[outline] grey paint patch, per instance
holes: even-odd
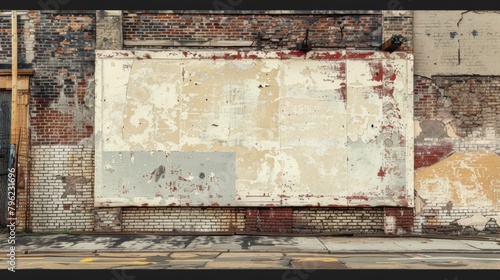
[[[393,141],[390,139],[386,139],[384,142],[385,146],[388,147],[392,147],[393,145]]]
[[[75,195],[79,194],[77,191],[77,186],[84,186],[92,184],[92,180],[84,177],[82,176],[63,176],[57,175],[56,179],[60,180],[65,184],[64,187],[64,192],[61,196],[61,198],[65,198],[69,195]]]
[[[425,139],[426,138],[447,138],[449,137],[446,131],[445,125],[442,121],[432,120],[424,120],[419,123],[420,129],[421,127],[421,132],[415,139],[416,141]]]
[[[451,215],[451,211],[453,208],[453,203],[454,202],[450,201],[445,205],[447,206],[442,207],[442,210],[446,210],[448,215]]]
[[[138,199],[146,202],[149,206],[174,204],[186,206],[188,204],[194,206],[219,204],[220,205],[235,205],[235,169],[236,157],[234,152],[153,152],[137,151],[127,152],[104,152],[102,162],[105,167],[102,187],[105,191],[105,196],[111,198],[127,199],[131,204]]]

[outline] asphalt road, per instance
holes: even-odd
[[[80,253],[62,253],[52,254],[48,253],[20,254],[16,255],[16,270],[45,269],[53,270],[64,269],[198,269],[305,269],[309,270],[320,269],[437,269],[499,269],[500,276],[500,255],[493,253],[432,253],[418,254],[402,253],[382,254],[378,253],[368,254],[337,254],[258,252],[168,252],[148,253],[111,252],[107,253],[84,254]],[[8,258],[1,256],[0,262],[5,264]]]

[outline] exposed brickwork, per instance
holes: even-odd
[[[31,94],[31,103],[30,122],[32,130],[31,145],[69,145],[80,144],[82,139],[91,138],[93,131],[94,61],[95,39],[95,14],[53,14],[42,12],[38,18],[34,18],[36,53],[32,63],[36,73],[32,79]]]
[[[89,231],[94,230],[93,201],[93,186],[94,152],[93,147],[75,146],[62,146],[49,145],[45,146],[34,146],[31,150],[31,154],[30,209],[32,221],[29,227],[35,232],[47,232],[64,230]]]
[[[397,51],[413,51],[413,11],[404,10],[395,10],[393,11],[383,11],[383,43],[387,40],[391,39],[392,35],[400,34],[407,39],[407,42],[402,45]]]
[[[267,232],[288,233],[292,233],[293,217],[293,212],[292,208],[257,208],[255,209],[247,209],[246,214],[246,231],[251,232]]]
[[[468,218],[474,215],[482,215],[491,219],[485,225],[485,230],[496,232],[498,229],[497,223],[494,217],[498,217],[498,212],[486,209],[474,209],[470,207],[450,207],[449,204],[434,204],[428,206],[421,215],[423,218],[421,222],[422,233],[427,234],[439,233],[444,234],[472,234],[477,233],[478,230],[471,226],[465,226],[459,225],[457,221],[463,219]]]
[[[123,48],[122,15],[121,11],[116,11],[112,14],[106,11],[100,10],[97,11],[96,28],[96,48],[100,50],[119,50]]]
[[[400,232],[464,232],[465,228],[456,225],[456,220],[479,214],[493,217],[498,212],[469,207],[461,208],[434,202],[438,199],[427,195],[422,213],[414,217],[410,208],[160,208],[93,208],[93,120],[94,56],[96,32],[96,16],[88,13],[72,14],[31,11],[19,17],[19,62],[32,64],[36,72],[31,85],[30,123],[32,135],[30,196],[31,228],[35,231],[52,231],[64,229],[106,231],[234,232],[244,231],[281,233],[384,232],[384,217],[393,215]],[[375,49],[393,34],[401,34],[409,40],[401,50],[412,51],[412,32],[413,18],[411,10],[401,14],[385,11],[381,14],[237,14],[124,13],[124,40],[170,40],[188,42],[198,42],[208,40],[247,40],[255,43],[246,49],[256,49],[257,32],[263,33],[262,48],[266,50],[292,48],[304,37],[306,28],[310,28],[310,38],[316,48],[342,48]],[[444,128],[448,124],[456,135],[437,135],[427,131],[415,142],[415,168],[427,167],[438,162],[454,151],[467,151],[477,149],[499,149],[496,138],[500,127],[499,107],[500,78],[492,76],[435,77],[429,78],[415,76],[415,121],[434,121]],[[0,61],[8,63],[11,59],[10,30],[10,17],[2,17],[0,21]],[[109,24],[117,25],[118,19],[114,18]],[[129,48],[152,49],[144,46]],[[489,228],[496,229],[492,221]]]
[[[123,231],[162,232],[225,232],[280,233],[301,233],[306,234],[343,232],[376,233],[383,232],[384,212],[383,208],[301,208],[163,208],[133,208],[123,208],[121,214]],[[110,215],[100,223],[110,225],[116,219]],[[109,230],[118,230],[118,225],[114,229],[108,226]],[[115,215],[120,215],[118,211],[112,210]],[[103,216],[110,212],[103,212]]]
[[[413,229],[414,225],[414,215],[413,210],[412,208],[390,207],[385,207],[385,216],[395,217],[395,227],[396,233],[411,233],[415,231]]]
[[[295,208],[293,212],[293,233],[323,233],[346,232],[373,233],[380,233],[384,231],[384,208],[372,208]]]
[[[428,141],[425,143],[421,143],[415,144],[414,149],[414,169],[430,166],[440,161],[445,158],[454,151],[454,146],[453,142],[445,140],[440,139],[432,142]]]
[[[170,40],[188,42],[197,42],[211,40],[233,40],[254,41],[253,45],[246,48],[257,49],[257,33],[262,33],[261,45],[263,49],[284,49],[295,48],[297,43],[304,39],[306,29],[309,29],[309,37],[315,48],[336,48],[340,47],[375,48],[381,44],[382,34],[382,18],[380,14],[362,15],[336,15],[328,14],[322,15],[244,14],[184,14],[164,13],[160,14],[142,13],[124,13],[123,23],[124,40],[138,41],[143,40]]]
[[[245,209],[239,208],[158,208],[142,208],[133,207],[129,208],[123,208],[122,213],[122,231],[154,232],[158,231],[175,232],[234,232],[243,231],[245,227]]]
[[[35,12],[25,13],[18,12],[17,28],[18,54],[18,63],[22,66],[30,63],[34,54],[34,40],[32,35],[34,32],[34,27],[32,17]],[[12,61],[12,23],[11,16],[0,16],[0,63],[10,64]]]
[[[500,132],[500,77],[494,76],[461,76],[457,77],[439,77],[435,78],[441,92],[438,103],[442,104],[441,117],[453,116],[452,124],[455,130],[456,134],[462,137],[478,137],[490,139],[494,139]]]
[[[415,119],[419,124],[421,130],[415,140],[414,154],[415,168],[429,167],[441,161],[454,152],[468,152],[477,150],[494,151],[500,151],[497,138],[500,131],[500,109],[500,77],[494,76],[435,76],[428,78],[415,76]],[[421,193],[422,205],[416,214],[414,221],[414,231],[424,233],[464,234],[477,232],[478,229],[458,225],[457,220],[469,218],[474,215],[479,215],[492,218],[498,215],[498,209],[488,203],[485,195],[480,194],[479,197],[469,197],[470,205],[457,207],[453,205],[453,201],[443,201],[443,196],[447,195],[445,190],[439,189],[432,192]],[[491,192],[495,186],[482,184],[481,188],[484,193]],[[490,171],[480,168],[476,172],[486,177]],[[487,230],[494,231],[496,221],[490,222]],[[453,188],[454,184],[467,183],[454,181],[449,188]],[[470,169],[478,168],[471,165],[463,163]],[[446,182],[447,178],[441,178],[440,181]],[[460,195],[462,190],[454,190]]]
[[[438,98],[438,87],[433,80],[428,78],[419,76],[414,76],[414,120],[422,120],[433,119],[437,117],[437,112],[438,106],[437,102]]]
[[[121,214],[122,208],[96,208],[94,212],[94,217],[95,231],[112,232],[118,232],[122,230],[122,218]]]

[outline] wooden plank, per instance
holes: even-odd
[[[17,144],[17,140],[19,131],[18,126],[19,128],[18,119],[18,107],[17,109],[18,103],[17,85],[18,75],[18,57],[17,59],[18,54],[17,21],[17,11],[12,11],[11,23],[12,27],[11,34],[12,32],[12,96],[11,101],[12,99],[11,105],[12,103],[11,112],[11,144]]]

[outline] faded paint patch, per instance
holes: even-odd
[[[437,139],[449,137],[445,129],[445,125],[441,121],[433,120],[424,120],[419,122],[419,127],[421,131],[415,139],[416,141],[420,141],[429,138]]]
[[[415,59],[415,74],[430,77],[436,75],[462,75],[466,74],[475,75],[499,75],[498,61],[492,58],[497,57],[500,49],[498,42],[500,35],[500,24],[493,24],[499,21],[500,15],[495,11],[413,11],[413,43]]]
[[[217,203],[223,205],[234,205],[235,181],[235,154],[231,152],[171,152],[167,154],[163,152],[107,152],[103,153],[103,164],[108,167],[105,171],[105,175],[101,186],[95,186],[102,190],[96,194],[96,204],[107,203],[111,204],[120,202],[136,206],[146,204],[154,206],[172,204],[183,205],[187,203],[197,205]]]
[[[459,138],[461,137],[457,135],[455,130],[453,126],[452,127],[451,123],[447,123],[445,126],[445,130],[448,137],[453,138]]]
[[[461,226],[467,227],[465,226],[473,227],[475,230],[482,231],[485,229],[487,223],[489,222],[490,218],[484,217],[486,216],[476,214],[470,217],[458,220],[457,219],[457,223]]]
[[[429,167],[421,168],[415,171],[415,188],[421,196],[426,198],[433,197],[433,203],[441,203],[446,204],[451,201],[454,207],[491,207],[495,209],[499,208],[499,197],[497,187],[500,180],[500,157],[493,152],[479,151],[472,151],[468,152],[456,152],[444,160]]]
[[[140,52],[120,52],[98,51],[96,65],[96,111],[103,113],[96,115],[96,186],[106,186],[95,190],[101,206],[157,204],[196,205],[216,203],[220,205],[332,205],[332,198],[339,205],[398,205],[408,203],[406,199],[413,196],[411,153],[413,138],[411,54],[382,54],[378,52],[311,52],[299,55],[288,52]],[[150,199],[132,197],[144,194],[134,192],[129,188],[107,192],[107,187],[135,183],[136,187],[161,182],[168,173],[169,167],[164,161],[139,159],[138,154],[151,152],[159,154],[196,152],[211,153],[235,153],[234,189],[221,184],[222,199],[200,195],[199,200],[189,196],[167,200],[162,193],[146,192]],[[182,185],[213,177],[209,171],[200,169],[176,178]],[[120,175],[138,171],[131,167],[145,165],[148,174],[144,181]],[[114,159],[122,162],[125,167],[111,162],[107,153],[115,153]],[[123,180],[102,184],[111,178]],[[383,178],[377,175],[380,168],[384,170]],[[128,158],[127,152],[135,152],[135,157]],[[123,162],[116,151],[122,151]],[[195,186],[199,192],[205,187]],[[360,201],[354,197],[367,197]],[[119,193],[121,197],[111,197]]]
[[[78,193],[78,187],[82,188],[91,184],[92,180],[88,178],[81,176],[63,176],[57,175],[56,178],[57,180],[61,180],[64,185],[64,191],[62,195],[61,194],[61,198],[65,198],[69,195],[77,195]]]
[[[414,121],[414,135],[415,139],[419,136],[422,131],[421,127],[420,126],[420,122],[418,121]]]

